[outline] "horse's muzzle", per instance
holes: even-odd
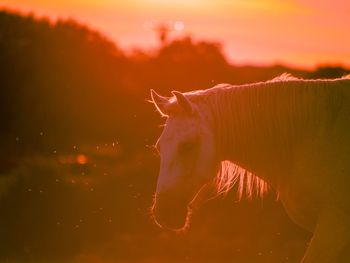
[[[163,193],[161,194],[157,194],[155,200],[152,211],[156,222],[158,224],[162,227],[166,229],[173,230],[178,230],[183,229],[186,225],[188,219],[189,211],[188,205],[189,201],[176,195],[172,193]]]

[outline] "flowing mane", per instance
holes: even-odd
[[[274,141],[269,141],[272,147],[283,144],[283,149],[279,148],[278,156],[287,163],[291,161],[294,153],[293,148],[299,141],[308,136],[305,132],[307,128],[320,123],[326,128],[334,119],[341,106],[344,81],[349,82],[349,76],[334,80],[302,80],[285,73],[269,81],[236,86],[228,84],[221,84],[207,90],[200,90],[186,93],[187,97],[201,107],[209,108],[213,117],[217,140],[222,148],[229,146],[233,147],[243,155],[245,148],[253,149],[264,142],[264,138],[274,137]],[[226,160],[221,162],[216,179],[216,187],[219,194],[228,192],[237,183],[239,200],[244,196],[250,198],[255,195],[261,197],[268,189],[268,185],[264,179],[243,168],[245,166]],[[234,137],[239,132],[241,142],[237,142]],[[271,136],[271,132],[278,132],[277,136]],[[259,138],[252,142],[251,138]]]

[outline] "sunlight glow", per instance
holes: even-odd
[[[170,0],[166,1],[156,0],[132,0],[128,1],[114,0],[52,0],[2,0],[0,6],[26,12],[33,12],[40,16],[48,16],[52,19],[62,18],[74,18],[106,35],[117,43],[121,47],[125,49],[156,47],[159,43],[155,30],[144,30],[149,28],[148,21],[158,21],[163,24],[172,21],[179,21],[172,25],[174,33],[189,34],[197,39],[214,40],[222,43],[226,54],[230,62],[238,64],[257,64],[262,65],[278,63],[311,68],[319,64],[335,64],[350,65],[350,55],[349,51],[350,37],[343,33],[348,31],[350,5],[347,1],[335,0],[330,3],[312,0],[308,1],[292,0],[281,1],[277,0],[216,0]]]
[[[265,12],[272,13],[280,13],[280,14],[288,12],[295,12],[301,9],[302,7],[303,6],[297,4],[293,1],[288,1],[266,0],[252,0],[248,1],[242,0],[237,0],[233,1],[227,1],[227,5],[234,8],[237,8],[248,11],[253,11],[253,10],[257,11],[261,13]]]
[[[176,31],[180,31],[184,30],[185,26],[183,22],[182,21],[178,21],[174,23],[174,30]]]

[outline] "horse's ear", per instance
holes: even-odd
[[[176,97],[178,105],[183,109],[184,109],[186,113],[192,114],[193,112],[193,108],[190,101],[180,92],[176,91],[172,91],[172,94]]]
[[[170,98],[165,97],[158,94],[157,94],[155,90],[151,89],[151,95],[152,101],[159,113],[163,116],[167,116],[167,114],[165,112],[165,106],[170,103],[169,102]]]

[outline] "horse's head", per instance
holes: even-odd
[[[175,91],[171,93],[175,96],[170,98],[162,97],[152,90],[151,94],[153,102],[160,114],[167,118],[163,131],[156,145],[160,155],[160,169],[154,203],[152,211],[154,215],[156,222],[163,227],[170,229],[182,229],[187,225],[192,208],[198,198],[198,192],[204,193],[210,182],[215,177],[218,166],[213,132],[210,128],[210,119],[208,113],[199,110],[199,105],[195,103],[186,95]]]

